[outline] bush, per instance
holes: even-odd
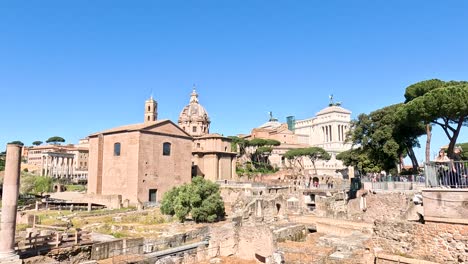
[[[42,176],[38,176],[27,174],[23,175],[21,175],[20,182],[20,193],[25,194],[31,193],[34,194],[41,194],[41,195],[46,192],[50,192],[52,191],[53,183],[53,179],[50,177]]]
[[[218,221],[224,218],[225,212],[224,204],[219,192],[219,185],[211,182],[201,177],[195,177],[191,184],[185,184],[179,187],[175,187],[164,194],[161,206],[161,213],[168,215],[174,215],[182,222],[184,222],[189,214],[191,215],[192,219],[198,223],[201,222],[213,222]]]
[[[86,187],[87,186],[83,185],[70,184],[65,186],[67,191],[75,191],[77,192],[86,191]]]

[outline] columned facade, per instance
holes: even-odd
[[[340,160],[336,160],[336,154],[351,149],[351,144],[346,141],[346,135],[350,128],[351,116],[351,112],[337,104],[331,104],[317,113],[315,117],[295,121],[295,130],[294,132],[298,137],[300,143],[322,148],[332,155],[330,161],[319,161],[315,163],[319,174],[325,174],[334,175],[337,170],[341,170],[345,168]],[[305,162],[304,167],[305,165],[306,170],[311,170],[314,166],[309,162]]]
[[[72,180],[72,175],[74,175],[73,168],[74,154],[62,153],[47,152],[42,154],[42,175],[59,179],[68,179]]]

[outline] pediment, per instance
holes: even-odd
[[[147,131],[151,132],[162,133],[171,135],[187,137],[191,137],[190,135],[180,128],[180,127],[169,120],[162,122],[160,122],[154,125],[143,129],[143,131]]]

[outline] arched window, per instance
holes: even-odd
[[[147,120],[150,121],[150,116],[149,117],[148,115]]]
[[[121,144],[118,142],[114,144],[114,156],[120,156],[121,152]]]
[[[171,150],[171,143],[167,142],[163,143],[163,155],[166,156],[170,156]]]
[[[151,111],[151,107],[149,105],[148,108],[148,112]]]

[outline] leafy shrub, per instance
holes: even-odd
[[[214,222],[222,219],[225,215],[225,211],[224,204],[219,192],[219,185],[216,184],[201,177],[195,177],[191,183],[176,187],[165,193],[161,206],[161,213],[168,215],[174,215],[182,222],[184,222],[189,214],[195,222]]]

